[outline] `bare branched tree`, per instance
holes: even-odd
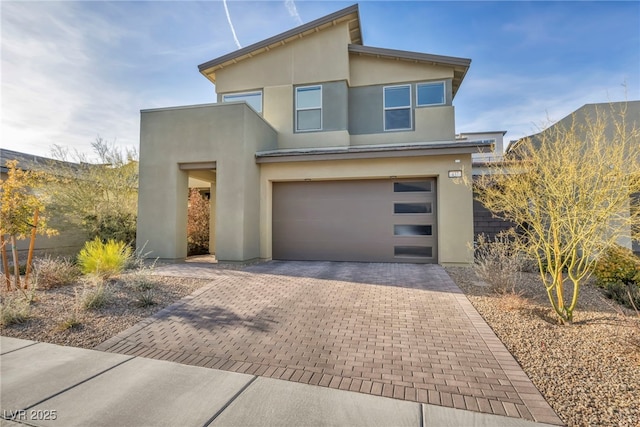
[[[595,113],[572,117],[567,124],[559,123],[530,138],[520,141],[509,154],[513,161],[496,165],[490,173],[482,176],[473,183],[479,201],[496,215],[518,225],[527,251],[536,261],[551,304],[562,322],[571,323],[578,300],[580,286],[590,275],[599,254],[621,241],[629,242],[632,233],[640,223],[640,211],[632,205],[632,194],[640,192],[640,135],[638,129],[640,117],[628,117],[627,108],[611,105],[609,109],[595,109]]]

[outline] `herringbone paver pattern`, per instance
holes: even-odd
[[[442,268],[434,265],[310,262],[274,262],[255,265],[236,271],[184,264],[162,267],[159,273],[169,275],[195,275],[212,279],[210,285],[100,345],[98,349],[317,385],[556,424],[561,422],[513,358]]]

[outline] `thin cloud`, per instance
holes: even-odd
[[[300,25],[304,24],[297,10],[297,8],[294,0],[285,0],[285,6],[286,6],[291,17],[293,17],[299,25]]]
[[[237,37],[235,29],[232,21],[230,15],[227,4],[227,0],[223,0],[223,3],[228,23],[230,27],[235,43],[239,50],[242,47]]]

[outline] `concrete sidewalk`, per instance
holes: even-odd
[[[539,426],[543,425],[520,419],[485,414],[267,378],[132,356],[68,347],[11,338],[0,337],[0,388],[1,426],[130,426],[134,427],[155,426],[301,426],[330,425],[337,426]]]

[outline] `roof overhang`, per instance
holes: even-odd
[[[217,70],[268,51],[296,40],[315,33],[324,29],[344,22],[348,22],[351,43],[356,44],[363,44],[362,38],[358,5],[356,4],[297,27],[285,32],[222,56],[199,65],[198,70],[209,80],[214,83],[216,78],[215,74]]]
[[[348,48],[350,53],[354,54],[371,56],[379,58],[407,61],[416,63],[443,66],[453,68],[454,72],[452,87],[454,97],[464,78],[468,70],[472,59],[455,57],[436,55],[407,51],[388,49],[351,44]]]
[[[264,151],[256,153],[256,163],[271,163],[332,160],[368,159],[377,158],[391,158],[408,157],[478,153],[483,149],[492,147],[493,143],[455,142],[430,142],[426,143],[394,144],[339,147],[304,149],[295,149]]]

